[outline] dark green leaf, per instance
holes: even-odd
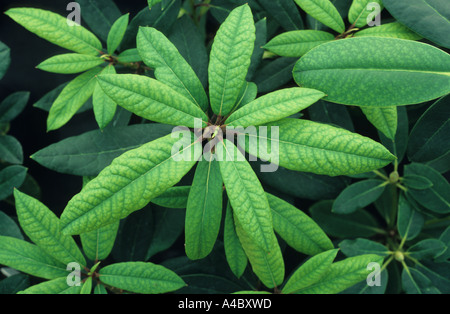
[[[418,260],[427,259],[432,259],[442,254],[446,249],[446,245],[442,241],[435,239],[427,239],[419,242],[415,244],[409,248],[406,254],[413,258]]]
[[[358,209],[363,208],[367,206],[375,201],[380,197],[384,190],[386,184],[382,181],[378,180],[365,180],[353,184],[344,189],[334,202],[332,212],[340,214],[347,214],[355,212]]]
[[[23,164],[23,152],[22,147],[19,141],[15,138],[11,136],[5,135],[4,136],[0,135],[0,162],[4,162],[12,164]]]
[[[375,235],[379,230],[377,222],[370,214],[363,210],[359,210],[351,214],[347,215],[335,214],[331,212],[333,201],[321,201],[312,206],[310,210],[313,220],[329,235],[343,238],[358,237],[369,237]]]
[[[134,125],[126,127],[108,129],[103,132],[98,130],[88,132],[78,136],[68,138],[58,143],[49,146],[32,155],[32,159],[44,166],[53,170],[64,173],[82,176],[95,176],[108,165],[117,157],[129,150],[137,148],[146,143],[170,133],[173,127],[167,125],[155,124],[144,124],[142,125]]]
[[[6,123],[11,121],[17,117],[23,110],[27,104],[30,96],[30,92],[17,92],[10,95],[6,98],[0,103],[0,123]]]
[[[381,256],[387,256],[390,250],[385,246],[377,242],[372,241],[367,239],[359,238],[354,240],[345,240],[340,243],[339,246],[344,254],[348,257],[352,257],[360,255],[369,254],[375,254]]]
[[[450,148],[450,96],[446,96],[435,102],[422,116],[418,121],[412,130],[409,138],[408,149],[408,156],[410,160],[417,162],[424,162],[433,160],[449,152]]]
[[[3,200],[12,194],[14,188],[18,188],[22,185],[25,180],[27,172],[27,168],[20,166],[10,166],[0,171],[0,200]]]

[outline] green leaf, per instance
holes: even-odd
[[[350,8],[348,16],[350,23],[355,25],[355,27],[359,28],[363,27],[367,25],[368,16],[373,13],[373,9],[369,9],[368,5],[370,4],[372,5],[375,3],[379,5],[381,10],[383,9],[383,5],[381,0],[354,0]]]
[[[290,170],[280,167],[274,172],[263,172],[261,168],[255,168],[262,165],[261,163],[252,162],[252,165],[255,165],[254,169],[262,183],[288,195],[295,197],[313,200],[330,199],[335,199],[346,185],[345,181],[340,177],[321,176],[310,173],[306,173]]]
[[[233,113],[226,121],[227,125],[233,127],[245,127],[262,125],[269,122],[276,121],[294,114],[306,108],[316,102],[325,95],[322,92],[314,90],[301,88],[290,88],[288,89],[280,90],[261,97],[251,102]]]
[[[248,260],[244,250],[241,244],[235,228],[233,217],[233,212],[229,201],[226,210],[224,229],[224,246],[226,258],[228,264],[234,275],[238,278],[242,276],[248,264]]]
[[[272,213],[274,230],[286,241],[289,246],[302,253],[309,255],[315,255],[334,248],[334,247],[331,241],[320,227],[307,215],[292,205],[279,198],[267,193],[267,196]]]
[[[92,290],[92,277],[88,277],[84,283],[83,284],[81,289],[80,294],[91,294]]]
[[[27,104],[30,96],[30,92],[15,92],[4,99],[0,104],[0,123],[5,123],[9,122],[13,120],[23,111]]]
[[[52,295],[59,294],[80,294],[83,286],[68,286],[66,277],[62,278],[58,278],[35,285],[23,291],[19,292],[19,294],[37,294],[41,295],[46,294]]]
[[[361,107],[362,111],[369,121],[381,132],[388,138],[394,140],[397,130],[398,117],[397,112],[397,106],[391,106],[389,107]]]
[[[13,193],[13,188],[18,188],[24,183],[28,169],[22,166],[15,165],[11,166],[5,168],[0,171],[0,200],[4,200]]]
[[[15,221],[2,211],[0,211],[0,236],[5,236],[12,237],[23,240],[24,239],[19,227],[18,226]]]
[[[204,39],[199,29],[191,18],[186,15],[177,20],[177,21],[173,26],[172,30],[168,37],[172,43],[176,46],[179,52],[192,68],[204,87],[206,87],[208,80],[208,65],[209,59]],[[206,104],[208,103],[208,99],[206,99]]]
[[[441,293],[446,294],[450,293],[450,284],[449,275],[450,263],[448,262],[435,263],[428,261],[422,261],[421,264],[416,266],[418,270],[419,270],[426,276],[430,279],[432,283]]]
[[[106,42],[108,34],[114,22],[121,16],[121,12],[116,5],[113,0],[80,0],[76,2],[78,2],[82,8],[82,12],[81,16],[83,20],[89,27],[96,34],[104,41]]]
[[[185,286],[184,281],[172,271],[161,266],[150,263],[133,262],[110,265],[101,269],[99,273],[101,282],[120,289],[132,292],[148,294],[156,294],[165,293],[177,290]]]
[[[152,9],[153,6],[161,2],[163,0],[148,0],[148,3],[149,9]]]
[[[96,120],[101,130],[103,130],[113,119],[115,115],[117,107],[116,103],[110,98],[105,94],[103,90],[97,82],[94,90],[92,99],[93,101],[93,107]],[[112,74],[116,74],[116,70],[115,70],[114,66],[110,65],[103,69],[100,75]]]
[[[339,246],[343,253],[348,257],[353,257],[366,254],[375,254],[379,256],[384,256],[382,257],[388,256],[389,252],[388,248],[381,244],[367,239],[359,238],[354,240],[345,240],[340,243]]]
[[[0,281],[0,294],[4,295],[7,294],[14,295],[12,294],[17,294],[18,292],[23,290],[30,286],[30,282],[29,277],[28,275],[22,274],[19,273],[10,277],[8,277]]]
[[[367,36],[374,37],[386,37],[403,39],[412,40],[419,40],[423,38],[409,29],[402,24],[398,22],[394,22],[390,23],[383,24],[379,26],[374,27],[370,27],[357,32],[354,35],[354,37],[363,37]]]
[[[239,221],[245,233],[251,238],[254,245],[269,253],[274,246],[273,242],[275,237],[273,231],[271,210],[265,193],[256,175],[253,171],[249,163],[234,144],[227,140],[225,140],[216,146],[216,155],[222,157],[219,162],[220,166],[220,170],[230,203],[233,209],[235,218]]]
[[[104,285],[98,283],[94,288],[94,294],[105,295],[109,294],[108,293]]]
[[[345,215],[335,214],[331,212],[333,201],[320,201],[311,207],[310,210],[313,220],[330,236],[342,238],[370,237],[376,234],[380,230],[376,220],[371,215],[365,211],[359,210],[351,214]]]
[[[283,282],[285,273],[285,267],[283,257],[277,240],[275,234],[272,233],[271,245],[268,250],[264,250],[253,240],[253,236],[251,236],[244,230],[242,225],[236,216],[236,211],[233,211],[236,230],[239,240],[250,262],[253,271],[265,286],[269,288],[275,288]]]
[[[91,69],[105,62],[105,60],[97,56],[86,55],[82,54],[72,53],[57,55],[46,60],[39,64],[37,68],[41,70],[54,73],[69,74],[73,74],[83,72]]]
[[[448,2],[444,0],[425,1],[419,0],[404,1],[390,0],[383,0],[384,5],[394,18],[417,33],[439,45],[450,49],[450,39],[448,35],[450,31],[450,11],[448,7]]]
[[[431,188],[433,185],[433,183],[425,177],[421,176],[413,175],[407,175],[403,177],[402,176],[401,181],[406,188],[410,188],[418,190],[425,190]]]
[[[343,33],[345,30],[345,25],[343,20],[335,6],[328,0],[294,0],[300,7],[303,10],[317,20],[339,33]]]
[[[209,91],[212,110],[218,115],[223,116],[228,114],[233,109],[245,80],[251,61],[251,57],[254,49],[255,35],[255,28],[252,13],[250,7],[246,4],[233,10],[217,32],[211,51],[209,69]]]
[[[433,285],[430,279],[426,276],[420,271],[416,269],[412,268],[404,268],[402,272],[402,284],[404,291],[408,294],[439,294],[439,290],[435,287]]]
[[[83,250],[88,258],[93,261],[103,260],[107,258],[112,250],[116,239],[117,232],[119,227],[119,223],[117,222],[109,225],[87,233],[81,234],[81,238]]]
[[[447,247],[446,251],[443,252],[443,254],[439,255],[436,260],[439,262],[448,260],[450,257],[450,225],[441,235],[439,239],[440,241],[444,243]]]
[[[288,0],[275,1],[271,0],[258,0],[259,4],[264,8],[267,13],[271,16],[287,31],[300,30],[304,28],[303,20],[296,6],[292,1]]]
[[[389,281],[389,273],[385,268],[379,275],[380,285],[368,286],[367,281],[363,281],[341,292],[341,294],[346,294],[355,295],[359,294],[378,295],[382,295],[387,293],[386,291],[388,287]],[[395,281],[397,284],[397,278],[395,278],[391,281]]]
[[[180,236],[182,234],[185,222],[185,210],[181,209],[174,209],[168,210],[165,208],[153,208],[153,213],[154,229],[152,237],[151,236],[152,241],[148,249],[145,260],[149,260],[153,256],[158,253],[166,250],[172,246]]]
[[[142,76],[127,74],[119,75],[104,75],[98,77],[98,81],[106,94],[119,105],[141,117],[152,121],[176,125],[182,125],[188,127],[196,127],[195,122],[196,118],[202,120],[202,127],[206,127],[207,116],[200,108],[183,96],[166,85],[156,80]]]
[[[22,228],[27,235],[31,240],[48,254],[63,263],[67,264],[75,262],[81,265],[86,265],[86,261],[83,256],[76,243],[72,237],[61,234],[59,230],[59,220],[54,213],[49,210],[46,206],[37,200],[23,193],[16,189],[14,193],[16,208],[19,221]]]
[[[51,279],[66,276],[68,275],[65,265],[54,259],[37,246],[19,239],[4,236],[0,236],[0,264],[4,265],[40,278]]]
[[[88,183],[82,191],[69,202],[61,217],[61,230],[68,234],[81,234],[107,225],[124,218],[134,211],[141,209],[153,199],[180,181],[183,176],[194,166],[202,150],[199,142],[193,142],[192,133],[188,132],[176,132],[144,145],[137,149],[129,151],[114,160],[112,164],[103,170],[98,177]]]
[[[397,226],[399,234],[402,238],[406,237],[408,241],[411,240],[418,236],[422,229],[424,225],[425,220],[424,216],[413,207],[406,199],[403,194],[400,194],[398,202],[398,215]]]
[[[129,14],[125,14],[116,20],[112,26],[110,30],[108,35],[107,42],[108,54],[112,55],[117,49],[122,41],[123,39],[128,26],[129,20]]]
[[[44,39],[63,48],[82,54],[94,55],[98,55],[102,48],[100,41],[90,32],[82,26],[69,26],[67,22],[67,18],[52,12],[45,10],[33,8],[13,8],[4,13],[31,32]]]
[[[406,254],[411,257],[418,260],[427,259],[432,259],[442,254],[446,249],[446,245],[442,241],[435,239],[425,239],[415,244],[409,248]]]
[[[50,131],[58,129],[66,124],[92,95],[96,85],[95,77],[101,72],[101,68],[97,67],[78,76],[65,87],[60,94],[51,107],[47,121],[47,131]]]
[[[117,59],[119,62],[126,63],[141,62],[142,60],[141,56],[140,56],[138,51],[137,48],[132,48],[134,49],[129,49],[124,51],[118,55]]]
[[[151,202],[162,207],[178,209],[183,209],[187,208],[188,199],[191,188],[191,186],[176,186],[171,188],[170,188],[163,193],[159,196],[151,200]]]
[[[132,48],[136,47],[136,39],[140,26],[152,27],[157,29],[166,34],[171,31],[171,28],[179,15],[181,7],[181,0],[171,0],[163,9],[162,3],[156,4],[150,11],[147,7],[141,10],[132,20],[129,25],[122,43],[120,47],[121,50]],[[167,0],[163,1],[167,4]]]
[[[264,46],[265,49],[276,54],[280,56],[287,57],[301,57],[313,48],[323,43],[331,41],[335,39],[334,35],[327,32],[322,31],[310,30],[301,30],[297,31],[292,31],[283,33],[277,36]]]
[[[400,163],[404,157],[408,143],[409,129],[409,121],[406,107],[397,107],[397,131],[395,135],[395,140],[390,139],[386,137],[383,133],[379,131],[379,137],[383,145],[393,154],[398,158],[398,163]]]
[[[405,176],[410,175],[416,175],[425,177],[432,182],[433,186],[426,190],[416,190],[410,189],[409,193],[413,198],[415,200],[423,206],[432,211],[437,213],[441,213],[445,214],[450,212],[450,184],[441,174],[432,168],[423,164],[414,163],[406,166],[404,172]]]
[[[363,173],[380,168],[390,163],[395,157],[390,154],[384,146],[370,139],[343,129],[310,121],[286,118],[282,120],[267,124],[267,134],[263,134],[249,130],[245,133],[241,131],[236,132],[242,138],[245,134],[246,144],[252,143],[251,147],[247,145],[243,146],[250,154],[259,156],[264,159],[269,147],[271,156],[278,156],[279,161],[269,160],[272,162],[290,170],[309,172],[333,176]],[[296,156],[295,160],[292,156]]]
[[[332,264],[329,268],[329,273],[314,285],[300,291],[303,294],[336,294],[366,279],[368,275],[373,271],[367,267],[371,263],[377,263],[381,265],[383,261],[383,258],[376,255],[369,254],[371,255],[364,255],[348,258],[342,261]]]
[[[247,73],[246,80],[249,82],[254,80],[255,73],[261,64],[263,60],[264,50],[263,46],[267,43],[268,30],[267,29],[267,18],[263,18],[255,23],[255,38],[253,54],[252,53],[251,62]]]
[[[374,202],[380,197],[384,190],[386,185],[383,181],[372,179],[360,181],[349,186],[342,191],[333,204],[332,212],[339,214],[347,214],[355,212],[358,209],[363,208],[369,205]]]
[[[63,173],[81,176],[96,176],[117,157],[127,151],[140,147],[146,143],[169,134],[174,127],[160,124],[144,124],[142,125],[133,125],[125,127],[111,128],[102,132],[98,130],[87,132],[81,135],[67,138],[60,142],[51,145],[39,151],[31,156],[32,159],[47,168]]]
[[[12,164],[23,164],[23,152],[22,147],[19,141],[13,137],[5,135],[3,136],[0,135],[0,161]]]
[[[291,294],[300,292],[301,290],[312,286],[321,280],[325,276],[329,273],[330,268],[339,250],[329,250],[313,257],[308,260],[295,271],[291,276],[284,286],[282,290],[282,294]]]
[[[256,99],[258,93],[258,89],[256,84],[251,82],[247,82],[241,90],[241,92],[238,98],[238,102],[236,106],[235,105],[235,110],[237,110],[252,102]]]
[[[270,62],[263,66],[256,72],[254,82],[257,86],[260,93],[265,93],[273,91],[284,85],[292,80],[292,71],[296,62],[298,61],[298,58],[290,58],[282,57]]]
[[[339,126],[348,130],[354,132],[354,127],[352,119],[346,106],[341,105],[327,102],[322,100],[320,100],[315,104],[308,108],[308,112],[311,120],[313,121],[320,122],[336,126]]]
[[[113,248],[112,256],[115,261],[142,261],[146,260],[146,255],[153,239],[154,229],[155,224],[153,214],[154,207],[150,205],[130,215],[127,218],[121,221],[117,236],[117,240]]]
[[[7,71],[9,67],[11,61],[10,54],[10,48],[0,41],[0,80],[3,78]]]
[[[435,102],[420,118],[412,130],[409,139],[407,153],[410,160],[420,162],[431,161],[445,154],[450,151],[450,117],[449,119],[450,113],[449,107],[450,103],[450,96],[447,96]]]
[[[185,236],[185,248],[187,256],[191,259],[201,259],[207,256],[212,250],[216,241],[219,232],[222,215],[222,201],[223,187],[220,169],[219,162],[213,159],[211,153],[211,159],[207,160],[202,160],[198,163],[189,196],[186,211]]]
[[[208,108],[208,98],[199,79],[191,67],[187,62],[180,54],[175,46],[167,38],[164,34],[153,28],[148,28],[140,27],[137,38],[137,46],[139,53],[143,60],[147,65],[155,70],[155,77],[160,81],[173,89],[193,102],[205,112]]]
[[[335,41],[318,46],[301,58],[294,68],[294,79],[300,86],[320,90],[329,95],[324,99],[331,102],[349,105],[382,107],[415,104],[435,99],[450,92],[450,55],[445,52],[427,44],[406,40],[391,38],[365,37]],[[370,51],[371,59],[367,59],[367,51]],[[378,47],[374,51],[372,47]]]

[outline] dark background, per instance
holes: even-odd
[[[13,7],[34,7],[49,10],[65,16],[71,12],[65,10],[69,1],[41,0],[40,1],[0,0],[0,40],[11,48],[11,64],[5,76],[0,82],[0,102],[12,93],[19,91],[27,91],[31,92],[30,99],[24,112],[11,122],[11,129],[9,134],[15,137],[21,142],[24,152],[24,166],[28,168],[28,173],[32,175],[41,187],[41,201],[56,213],[60,214],[72,196],[79,192],[81,188],[81,179],[78,177],[60,174],[41,166],[29,158],[35,152],[70,136],[77,135],[97,128],[92,110],[76,116],[64,127],[56,131],[46,133],[46,122],[48,113],[33,106],[41,97],[62,83],[67,82],[77,75],[63,75],[45,72],[34,68],[41,62],[53,56],[67,51],[38,37],[15,22],[3,13]],[[128,13],[133,17],[148,4],[146,0],[114,0],[123,14]],[[88,26],[81,21],[83,26]],[[0,208],[1,211],[8,208]]]

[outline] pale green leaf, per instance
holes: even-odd
[[[226,125],[234,127],[245,127],[262,125],[269,122],[276,121],[294,114],[308,107],[326,95],[319,91],[301,88],[290,88],[287,89],[276,91],[261,97],[249,103],[233,113],[226,121]]]
[[[256,175],[248,162],[233,143],[227,140],[216,145],[216,155],[222,157],[219,162],[222,176],[230,203],[233,209],[234,215],[241,225],[245,233],[251,238],[254,245],[259,247],[264,251],[269,252],[274,246],[273,242],[275,238],[272,223],[272,216],[266,195]]]
[[[0,264],[4,265],[40,278],[52,279],[69,275],[65,265],[50,256],[37,246],[22,240],[10,237],[0,236]]]
[[[346,130],[328,125],[305,120],[287,118],[279,121],[267,124],[267,135],[253,132],[239,133],[240,136],[246,135],[246,146],[242,145],[250,154],[265,158],[269,152],[273,159],[278,158],[278,160],[270,160],[271,162],[291,170],[309,172],[333,176],[363,173],[383,167],[395,159],[384,146],[368,138]],[[277,139],[276,132],[279,135]]]
[[[274,230],[287,242],[289,246],[302,253],[309,255],[314,255],[334,248],[333,244],[322,229],[307,215],[292,205],[279,198],[267,193],[267,196],[272,213]]]
[[[349,22],[355,25],[355,27],[359,28],[363,27],[368,24],[368,16],[374,12],[374,4],[378,4],[381,10],[383,9],[383,5],[381,0],[354,0],[351,6],[348,14]],[[372,4],[372,7],[368,6]]]
[[[395,141],[395,137],[397,130],[397,125],[398,121],[397,108],[396,106],[392,106],[388,107],[361,107],[361,109],[369,121],[381,132],[388,138]]]
[[[311,286],[318,282],[325,276],[329,273],[331,265],[336,257],[338,250],[330,250],[315,256],[308,260],[297,269],[291,276],[284,286],[282,290],[282,294],[291,294]]]
[[[343,33],[345,30],[345,25],[343,20],[335,6],[328,0],[294,0],[299,5],[301,9],[314,18],[339,33]]]
[[[188,199],[189,194],[192,186],[176,186],[171,188],[170,188],[163,193],[159,196],[151,200],[151,202],[162,207],[177,209],[184,209],[187,207]]]
[[[55,130],[58,129],[67,123],[93,94],[96,85],[96,81],[95,79],[96,75],[100,73],[101,69],[99,66],[89,71],[78,76],[65,87],[60,94],[51,107],[47,121],[47,131]]]
[[[207,116],[200,108],[183,96],[166,85],[156,80],[143,76],[125,74],[121,75],[107,75],[99,76],[98,80],[104,92],[119,105],[141,117],[152,121],[176,125],[182,125],[188,127],[200,127],[194,123],[196,118],[201,120],[200,126],[205,127],[208,120]]]
[[[170,270],[161,266],[150,263],[136,262],[129,262],[110,265],[101,269],[99,273],[101,282],[120,289],[132,292],[148,294],[157,294],[169,292],[177,290],[186,285],[180,277]]]
[[[68,286],[66,276],[61,278],[53,279],[54,280],[44,282],[33,286],[23,291],[19,292],[19,294],[36,294],[41,295],[48,294],[46,295],[65,294],[80,294],[82,289],[82,285],[78,286]]]
[[[323,43],[331,41],[335,39],[334,35],[327,32],[322,31],[310,30],[301,30],[297,31],[292,31],[283,33],[277,36],[267,43],[264,47],[267,50],[276,54],[280,56],[287,57],[301,57],[310,50],[315,47]]]
[[[121,43],[127,29],[129,21],[129,14],[125,14],[116,20],[112,26],[108,35],[107,42],[108,54],[112,55],[114,53]]]
[[[72,53],[57,55],[46,60],[39,64],[37,68],[41,70],[54,73],[69,74],[73,74],[83,72],[93,68],[105,62],[105,60],[99,57],[95,56]]]
[[[151,199],[155,198],[180,181],[183,176],[192,168],[202,151],[200,142],[193,142],[193,134],[189,132],[176,132],[144,145],[139,148],[127,152],[117,158],[94,179],[87,184],[84,189],[69,202],[61,217],[61,229],[68,234],[81,234],[112,223],[124,218],[133,212],[142,208],[149,203]]]
[[[234,220],[238,237],[247,256],[251,265],[253,271],[265,286],[269,288],[273,288],[278,286],[283,282],[285,273],[285,267],[283,257],[276,237],[272,232],[272,237],[271,246],[268,251],[261,248],[245,230],[244,230],[242,225],[236,216],[236,212],[234,210]]]
[[[113,248],[118,230],[119,226],[119,221],[90,232],[81,234],[81,239],[84,252],[89,259],[93,261],[103,260],[107,258],[111,252]]]
[[[112,121],[115,115],[117,107],[116,103],[108,96],[104,92],[97,81],[93,94],[92,100],[93,104],[93,108],[96,120],[99,126],[102,130]],[[115,70],[114,66],[110,65],[103,69],[100,75],[112,74],[116,74],[116,70]]]
[[[185,234],[185,248],[187,256],[191,259],[201,259],[207,256],[212,250],[216,241],[219,232],[222,215],[222,201],[223,187],[219,163],[213,159],[211,154],[210,160],[202,160],[198,163],[189,196],[186,211]]]
[[[383,24],[379,26],[367,28],[363,30],[359,31],[354,34],[354,37],[363,37],[367,36],[376,37],[386,37],[403,39],[412,40],[418,40],[422,38],[421,36],[415,33],[411,30],[402,24],[398,22],[389,23]]]
[[[211,105],[214,113],[223,116],[227,115],[234,107],[239,95],[241,89],[245,82],[246,75],[251,62],[251,57],[254,49],[255,33],[255,27],[252,14],[250,7],[246,4],[233,10],[219,29],[215,37],[210,56],[209,73],[209,90]]]
[[[69,236],[61,234],[59,230],[59,220],[53,212],[49,210],[46,206],[39,201],[23,193],[16,189],[14,192],[15,201],[17,213],[20,224],[25,233],[31,240],[48,254],[63,263],[67,264],[75,262],[81,265],[86,265],[86,261],[84,257],[73,238]]]
[[[88,30],[81,26],[69,26],[67,18],[52,12],[45,10],[33,8],[13,8],[4,13],[31,32],[46,40],[63,48],[74,51],[81,54],[98,55],[102,48],[100,41]]]
[[[248,260],[244,250],[237,235],[235,226],[233,218],[233,212],[230,204],[228,201],[225,218],[224,229],[224,246],[227,262],[234,275],[238,278],[242,276],[248,264]]]
[[[377,263],[381,266],[383,258],[377,255],[361,255],[354,257],[348,258],[342,261],[332,264],[329,268],[328,274],[322,278],[319,282],[298,292],[302,294],[336,294],[366,279],[373,270],[367,266],[372,263]]]
[[[161,82],[165,84],[184,96],[200,107],[203,111],[207,111],[208,107],[208,98],[198,77],[191,67],[181,55],[177,49],[167,38],[163,33],[153,28],[141,27],[137,37],[137,48],[142,59],[147,65],[155,70],[155,77]]]

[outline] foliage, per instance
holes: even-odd
[[[19,91],[0,103],[0,161],[0,198],[15,205],[18,223],[0,211],[0,264],[41,279],[34,285],[15,276],[0,281],[0,291],[27,293],[103,294],[108,293],[281,293],[285,294],[388,293],[447,293],[449,289],[449,242],[450,186],[446,177],[449,170],[449,148],[450,55],[446,52],[449,27],[448,5],[442,1],[405,8],[407,1],[252,0],[152,1],[134,17],[122,13],[111,0],[79,1],[88,13],[82,16],[87,27],[68,25],[65,16],[37,8],[10,8],[5,14],[31,32],[69,52],[51,57],[37,65],[37,70],[76,76],[48,93],[34,106],[48,111],[47,132],[70,127],[74,115],[92,109],[98,128],[44,147],[30,158],[50,170],[79,177],[84,186],[72,197],[59,218],[43,204],[28,183],[21,144],[12,136],[7,135],[8,125],[27,105],[29,94]],[[395,19],[383,20],[381,26],[370,27],[373,4]],[[184,245],[180,255],[153,263],[156,255],[174,250],[180,238]],[[9,49],[0,43],[0,79],[9,65]],[[375,264],[380,266],[380,285],[368,285]],[[69,285],[74,280],[72,262],[81,266],[80,285]],[[424,11],[427,17],[416,24],[412,20]]]

